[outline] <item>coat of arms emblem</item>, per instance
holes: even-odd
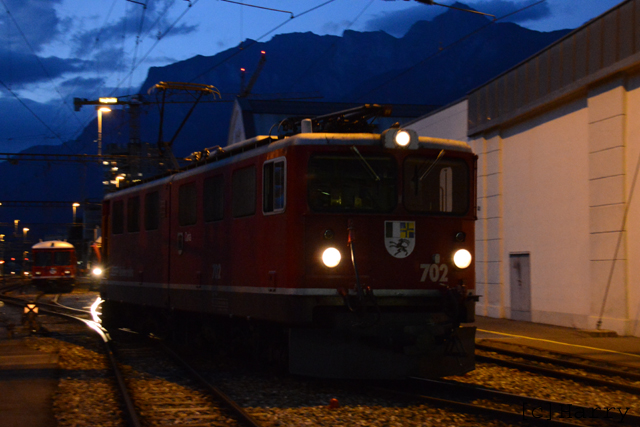
[[[389,254],[397,258],[404,258],[408,256],[413,252],[415,245],[415,221],[385,221],[385,245]]]

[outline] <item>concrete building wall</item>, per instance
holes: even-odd
[[[546,111],[467,137],[461,137],[466,131],[467,122],[462,119],[468,106],[463,101],[411,125],[422,135],[467,140],[478,157],[478,220],[476,226],[476,255],[477,293],[482,296],[477,308],[479,315],[514,318],[512,294],[518,284],[513,278],[513,258],[525,255],[529,262],[530,321],[588,329],[600,328],[614,330],[620,334],[640,336],[640,285],[640,241],[640,176],[640,107],[640,73],[608,79],[586,88],[579,96],[549,106]]]
[[[630,321],[628,325],[629,335],[640,336],[640,185],[639,181],[640,159],[640,115],[640,74],[636,74],[627,80],[626,104],[627,108],[625,131],[626,148],[625,179],[626,194],[630,195],[627,199],[629,206],[626,221],[627,250],[629,255],[627,266],[628,284],[628,309]]]
[[[415,130],[420,135],[428,136],[438,138],[453,139],[466,141],[467,137],[468,101],[465,99],[453,104],[442,110],[437,111],[422,119],[413,122],[405,127]]]
[[[533,119],[505,129],[501,133],[503,144],[503,229],[504,250],[502,254],[506,313],[509,318],[512,307],[511,293],[518,284],[510,280],[510,256],[514,254],[528,254],[530,261],[530,277],[531,321],[577,327],[587,327],[589,296],[583,292],[575,292],[589,283],[589,229],[588,206],[589,198],[587,154],[588,137],[586,102],[577,100]]]
[[[421,135],[467,140],[478,156],[478,220],[476,226],[477,293],[482,297],[477,307],[479,314],[589,329],[597,328],[614,330],[620,334],[640,336],[640,140],[640,0],[625,0],[598,18],[587,23],[552,45],[470,93],[466,102],[458,102],[412,125]]]

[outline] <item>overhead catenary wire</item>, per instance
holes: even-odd
[[[221,0],[224,2],[235,4],[248,7],[256,8],[264,10],[272,11],[276,12],[287,13],[291,15],[291,19],[295,15],[290,11],[288,11],[272,8],[260,6],[229,0]]]
[[[132,70],[122,79],[116,84],[116,87],[112,90],[111,95],[115,93],[115,92],[122,84],[144,61],[148,56],[155,48],[159,43],[177,24],[191,8],[197,4],[199,0],[195,0],[192,2],[190,1],[187,7],[178,17],[163,33],[159,34],[155,42],[145,54],[138,62],[138,63],[133,65]]]
[[[246,49],[256,44],[263,39],[277,30],[293,20],[334,2],[336,0],[328,0],[324,2],[288,19],[275,27],[245,46],[243,46],[243,49]],[[243,50],[238,49],[233,53],[212,66],[203,72],[188,80],[190,82],[192,82],[207,74],[228,61],[242,52]]]
[[[44,125],[46,129],[50,131],[52,135],[55,135],[56,139],[60,140],[63,145],[67,143],[61,139],[59,134],[54,131],[43,119],[39,117],[37,113],[36,113],[10,88],[0,79],[0,85],[4,87],[16,100],[36,118],[40,123]]]
[[[136,36],[132,63],[132,67],[134,67],[136,63],[138,47],[141,41],[141,35],[144,23],[145,15],[147,8],[147,1],[145,0],[145,3],[135,2],[134,3],[142,5],[143,9],[141,15],[140,22],[138,30],[138,34]],[[130,82],[129,86],[131,87],[133,84],[132,80],[133,76],[133,71],[131,74]]]
[[[6,2],[4,0],[0,0],[6,11],[11,20],[20,34],[22,38],[33,55],[49,80],[49,81],[55,90],[63,104],[69,111],[73,112],[73,110],[64,98],[60,92],[57,85],[53,81],[53,79],[40,59],[35,50],[20,27],[20,26],[9,9]],[[75,114],[72,116],[77,120],[79,124],[82,124]],[[15,94],[12,95],[16,96]]]
[[[314,62],[309,66],[308,66],[304,72],[300,74],[299,78],[291,84],[291,88],[295,88],[302,78],[307,77],[311,75],[310,71],[315,68],[317,63],[321,61],[322,59],[328,52],[336,47],[338,42],[335,41],[321,54],[317,56]],[[345,31],[350,29],[368,9],[372,5],[375,0],[371,0],[358,14],[344,29]]]

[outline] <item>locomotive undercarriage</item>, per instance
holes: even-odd
[[[463,316],[457,311],[458,318],[453,318],[453,312],[445,308],[444,298],[430,297],[420,298],[418,305],[415,297],[411,298],[411,305],[400,297],[376,298],[376,304],[365,305],[352,312],[341,296],[323,297],[220,293],[215,296],[217,303],[207,313],[190,311],[182,307],[154,307],[120,303],[108,299],[103,308],[106,317],[112,320],[118,319],[118,326],[124,326],[176,340],[185,345],[203,345],[226,352],[244,353],[254,358],[259,355],[267,362],[288,366],[289,372],[307,376],[330,378],[368,378],[391,379],[409,376],[439,377],[464,373],[474,369],[474,345],[475,327],[459,325],[462,317],[472,318],[473,313]],[[295,317],[281,317],[274,313],[295,313]],[[256,307],[269,308],[262,317]],[[222,297],[227,303],[220,304]]]
[[[39,290],[46,293],[67,293],[72,292],[75,286],[75,278],[54,278],[56,279],[40,278],[36,279],[32,279],[32,284]]]

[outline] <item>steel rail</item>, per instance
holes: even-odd
[[[499,420],[520,425],[524,422],[542,426],[575,427],[579,424],[566,422],[551,418],[540,418],[523,413],[505,410],[471,403],[467,403],[457,400],[445,399],[431,396],[416,392],[409,392],[402,390],[391,389],[382,387],[380,390],[397,394],[412,398],[417,398],[432,404],[440,408],[447,407],[463,412],[486,417],[492,420]],[[443,385],[438,391],[445,389],[454,390],[454,385]],[[460,390],[458,387],[455,392],[459,394]]]
[[[124,381],[124,378],[115,357],[111,346],[108,332],[99,325],[92,321],[63,312],[66,310],[78,310],[46,303],[37,303],[41,312],[74,320],[85,324],[97,334],[101,337],[103,343],[115,377],[125,409],[127,419],[130,427],[143,427],[138,417],[133,401]],[[0,300],[7,302],[14,305],[24,305],[27,300],[20,298],[0,295]]]
[[[491,363],[520,370],[525,370],[533,373],[540,374],[561,379],[567,379],[598,386],[607,387],[635,394],[640,395],[640,387],[628,384],[619,383],[598,378],[584,376],[528,364],[516,362],[498,358],[476,354],[475,359],[480,362]]]
[[[253,427],[265,427],[253,417],[244,409],[218,388],[210,383],[187,362],[179,356],[176,352],[161,341],[160,342],[161,345],[166,352],[177,361],[195,377],[201,385],[217,397],[231,410],[247,424]]]
[[[513,357],[517,357],[530,360],[562,366],[570,368],[579,369],[599,374],[610,376],[616,376],[634,381],[640,381],[640,374],[631,372],[597,366],[545,356],[521,352],[502,348],[484,344],[476,344],[476,349],[503,354]],[[605,360],[601,363],[607,363]]]
[[[578,410],[595,415],[594,419],[612,420],[608,416],[610,412],[598,408],[588,407],[572,403],[563,402],[527,396],[489,389],[480,386],[476,386],[450,381],[425,379],[421,378],[410,378],[416,383],[422,386],[426,386],[438,391],[447,390],[445,391],[459,395],[461,391],[473,395],[478,398],[486,398],[495,399],[514,404],[522,404],[524,414],[528,404],[530,409],[535,408],[548,408],[550,413],[552,408],[555,409],[554,413],[562,413],[564,408],[568,406],[574,410]],[[622,424],[636,426],[640,425],[640,416],[626,413],[619,423]],[[547,422],[550,418],[540,418]]]
[[[557,356],[575,359],[579,359],[588,362],[603,364],[603,363],[612,366],[616,366],[621,369],[637,370],[637,367],[629,365],[613,360],[603,360],[581,354],[580,355],[556,350],[547,350],[542,348],[529,346],[522,344],[506,344],[528,349],[543,351],[553,354]],[[497,347],[487,343],[494,342],[494,340],[484,339],[477,344],[494,348],[503,348],[501,347]],[[497,342],[502,344],[501,340]],[[506,350],[509,351],[517,351],[515,350]]]

